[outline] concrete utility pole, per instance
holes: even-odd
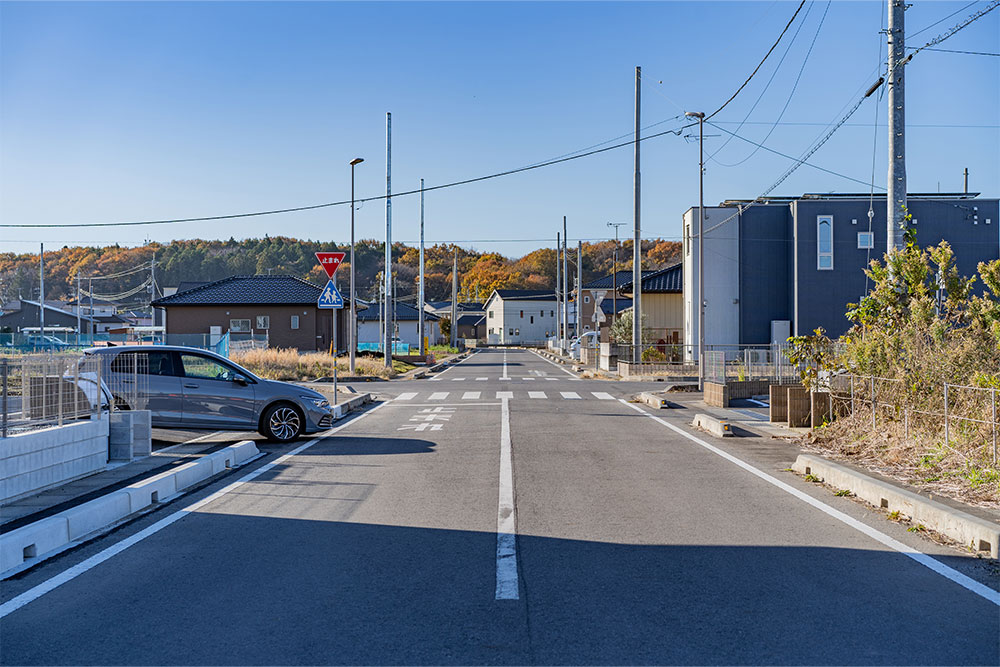
[[[698,381],[699,391],[704,391],[705,368],[704,364],[705,340],[705,309],[707,301],[704,294],[704,238],[705,220],[703,188],[704,166],[703,139],[703,124],[706,115],[702,112],[686,112],[686,117],[697,118],[699,125],[699,208],[698,231],[698,282],[697,286],[698,310]]]
[[[562,338],[561,321],[561,306],[560,302],[561,288],[560,280],[561,270],[561,235],[557,231],[556,278],[555,289],[557,312],[556,321],[557,328],[556,333],[556,340],[561,345]]]
[[[451,314],[451,328],[450,343],[451,347],[456,347],[457,341],[457,287],[458,283],[457,272],[457,247],[454,252],[453,261],[452,295]]]
[[[81,301],[81,284],[78,272],[76,276],[77,288],[76,303],[77,325],[77,343],[79,344],[82,332],[81,313],[82,306]],[[155,324],[155,317],[154,319],[154,326]]]
[[[40,246],[40,277],[39,300],[39,310],[40,332],[40,336],[44,337],[45,331],[44,303],[45,299],[44,280],[44,245],[43,242]],[[44,338],[40,338],[44,343]]]
[[[613,264],[612,279],[613,287],[612,292],[613,312],[608,324],[609,328],[609,341],[610,339],[610,327],[616,319],[617,315],[617,306],[616,302],[617,290],[617,263],[619,244],[619,227],[626,225],[628,223],[622,223],[608,222],[607,225],[615,229],[615,243],[613,251]]]
[[[392,328],[390,324],[392,317],[390,306],[392,291],[391,252],[391,113],[387,112],[386,117],[386,210],[385,214],[386,224],[384,272],[384,291],[385,307],[384,314],[385,330],[383,342],[384,346],[384,364],[387,369],[392,368]]]
[[[905,159],[905,111],[904,68],[906,58],[904,22],[905,0],[889,0],[888,19],[888,149],[887,234],[887,247],[888,251],[903,248],[905,225],[905,208],[907,203]]]
[[[575,334],[578,338],[581,334],[582,298],[582,241],[578,240],[577,274],[575,295],[576,303],[576,319]]]
[[[641,333],[642,329],[641,288],[641,235],[640,204],[641,200],[640,179],[640,145],[641,67],[637,66],[635,72],[635,118],[634,141],[634,236],[633,259],[633,330],[632,334],[633,350],[633,362],[638,364],[641,360]]]
[[[419,308],[418,321],[419,355],[427,355],[427,350],[425,344],[425,325],[424,312],[425,308],[424,257],[424,179],[420,179],[420,234],[419,259],[418,310]]]
[[[357,316],[355,294],[355,167],[362,162],[363,158],[358,157],[350,160],[351,172],[351,239],[350,262],[350,295],[349,370],[351,375],[355,376],[356,356]]]
[[[569,278],[567,256],[567,249],[568,241],[566,227],[566,216],[564,216],[563,223],[562,253],[563,281],[563,310],[562,314],[563,320],[563,329],[562,348],[564,351],[568,350],[569,324],[569,315],[568,287]]]

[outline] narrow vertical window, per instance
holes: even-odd
[[[826,215],[817,217],[817,270],[832,270],[834,266],[833,263],[833,217],[829,215]]]

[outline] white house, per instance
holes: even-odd
[[[419,349],[418,318],[419,310],[411,306],[397,301],[395,305],[395,335],[401,342],[409,344],[413,348]],[[381,342],[380,335],[380,303],[368,303],[366,309],[358,312],[358,344],[377,344]],[[441,337],[438,322],[439,318],[431,313],[424,313],[425,335],[431,345],[438,343]]]
[[[546,340],[556,334],[558,309],[555,295],[552,291],[542,290],[527,290],[503,289],[494,291],[485,304],[486,316],[487,341],[492,344],[544,344]]]

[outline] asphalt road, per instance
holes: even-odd
[[[269,456],[200,492],[1,585],[0,664],[465,664],[474,663],[559,664],[1000,664],[1000,606],[975,586],[997,586],[996,570],[947,547],[933,545],[857,504],[780,470],[786,466],[745,439],[711,440],[712,450],[688,437],[691,410],[651,411],[626,401],[643,385],[580,379],[528,351],[482,351],[430,380],[366,385],[385,400],[307,447],[262,446]],[[934,557],[951,580],[858,529],[861,525]],[[129,542],[128,547],[85,570],[81,563]],[[20,595],[57,585],[22,607]],[[173,513],[207,496],[208,502],[180,515]],[[177,519],[154,533],[151,528],[169,517]],[[252,469],[255,478],[230,488]],[[805,500],[818,498],[829,513]]]

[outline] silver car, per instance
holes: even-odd
[[[140,385],[148,384],[148,405],[153,426],[169,428],[255,430],[270,440],[284,442],[293,440],[304,434],[327,429],[333,424],[333,412],[328,400],[318,392],[289,383],[262,379],[232,361],[208,351],[178,346],[149,345],[90,348],[84,353],[102,358],[102,371],[114,393],[115,387],[125,387],[136,380],[135,373],[141,373]],[[126,395],[115,395],[115,400],[119,407],[129,409]]]

